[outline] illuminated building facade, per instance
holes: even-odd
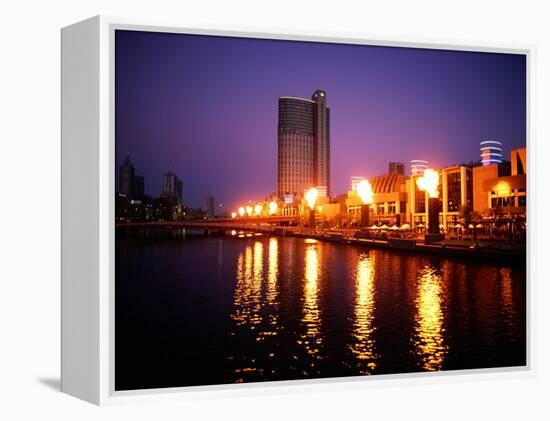
[[[502,147],[502,143],[498,141],[490,140],[480,142],[480,148],[481,162],[483,166],[486,166],[496,164],[500,164],[503,162]]]
[[[474,210],[482,214],[485,219],[493,219],[498,213],[502,217],[525,217],[527,197],[526,186],[527,182],[526,177],[527,169],[526,152],[526,148],[519,148],[521,149],[512,150],[510,156],[510,165],[497,163],[474,168]]]
[[[390,225],[399,225],[403,223],[407,220],[407,180],[410,178],[397,173],[392,173],[374,177],[369,180],[373,193],[373,200],[370,206],[370,220],[376,223]],[[358,222],[361,216],[361,205],[363,204],[355,189],[348,192],[346,200],[346,205],[349,219],[353,221]]]
[[[326,104],[326,95],[325,91],[317,90],[310,99],[291,97],[279,97],[278,137],[278,159],[277,194],[279,198],[285,198],[289,196],[300,198],[307,189],[316,186],[322,195],[330,196],[330,126],[329,109]]]
[[[424,160],[412,160],[410,161],[411,171],[411,175],[423,175],[424,171],[428,168],[428,161]]]
[[[452,166],[439,170],[439,197],[440,201],[439,206],[439,222],[445,230],[455,225],[459,222],[460,216],[460,208],[463,206],[472,206],[473,200],[473,174],[471,168],[464,166]],[[409,208],[409,222],[415,227],[420,227],[425,226],[428,220],[428,193],[419,189],[416,180],[422,176],[417,174],[410,177],[407,183],[407,188]]]

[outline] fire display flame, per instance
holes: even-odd
[[[310,189],[305,193],[305,198],[307,202],[310,209],[314,209],[315,205],[318,195],[318,191],[315,187]]]
[[[437,198],[439,195],[438,189],[439,181],[439,176],[438,172],[432,169],[426,169],[422,177],[419,177],[416,181],[418,188],[423,191],[427,191],[430,198]]]
[[[273,202],[270,202],[268,206],[268,210],[270,215],[274,215],[276,212],[278,207],[276,202],[272,201]]]
[[[361,199],[364,205],[365,204],[371,204],[373,201],[373,194],[372,187],[369,181],[365,179],[363,179],[356,187],[356,191],[358,195]]]

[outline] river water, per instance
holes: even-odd
[[[149,238],[116,238],[115,343],[115,388],[119,390],[230,383],[497,367],[521,366],[526,364],[525,267],[407,253],[322,242],[303,238],[255,236],[251,237],[203,237],[183,239]]]

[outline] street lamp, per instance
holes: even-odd
[[[253,209],[251,206],[246,206],[246,214],[250,217],[252,215]]]
[[[315,204],[317,200],[318,194],[318,190],[314,187],[305,192],[305,196],[306,202],[307,202],[310,209],[309,214],[309,221],[308,225],[313,228],[315,227]]]
[[[243,217],[245,214],[245,209],[244,207],[240,207],[238,210],[238,213],[240,217]]]
[[[369,219],[370,205],[373,200],[373,194],[372,187],[368,180],[364,179],[357,184],[356,191],[358,195],[362,201],[361,210],[361,227],[369,227]]]
[[[260,215],[262,211],[262,205],[258,204],[254,207],[254,211],[256,215],[256,216],[260,216]]]
[[[237,213],[236,212],[232,212],[231,214],[231,218],[235,219],[237,215]]]

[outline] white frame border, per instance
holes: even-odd
[[[526,55],[527,98],[526,141],[530,174],[535,174],[534,165],[538,168],[534,149],[538,149],[533,137],[534,120],[532,109],[533,100],[534,64],[536,50],[534,45],[470,41],[393,37],[389,39],[368,34],[305,30],[284,28],[271,28],[234,25],[200,25],[164,20],[142,19],[99,16],[100,40],[100,103],[99,188],[99,301],[99,327],[100,337],[99,362],[100,369],[99,388],[99,404],[111,404],[208,398],[214,396],[221,397],[262,395],[268,387],[273,394],[381,387],[412,386],[425,383],[427,378],[439,384],[486,380],[500,380],[532,377],[536,376],[535,306],[534,283],[532,270],[534,258],[533,239],[533,226],[537,226],[536,205],[532,195],[528,194],[527,210],[529,225],[527,246],[526,321],[527,365],[523,367],[463,370],[428,373],[415,373],[270,382],[120,391],[114,391],[114,185],[115,181],[114,150],[114,31],[118,29],[154,32],[160,32],[285,40],[324,42],[352,44],[514,54]],[[536,192],[533,177],[528,175],[528,191]]]

